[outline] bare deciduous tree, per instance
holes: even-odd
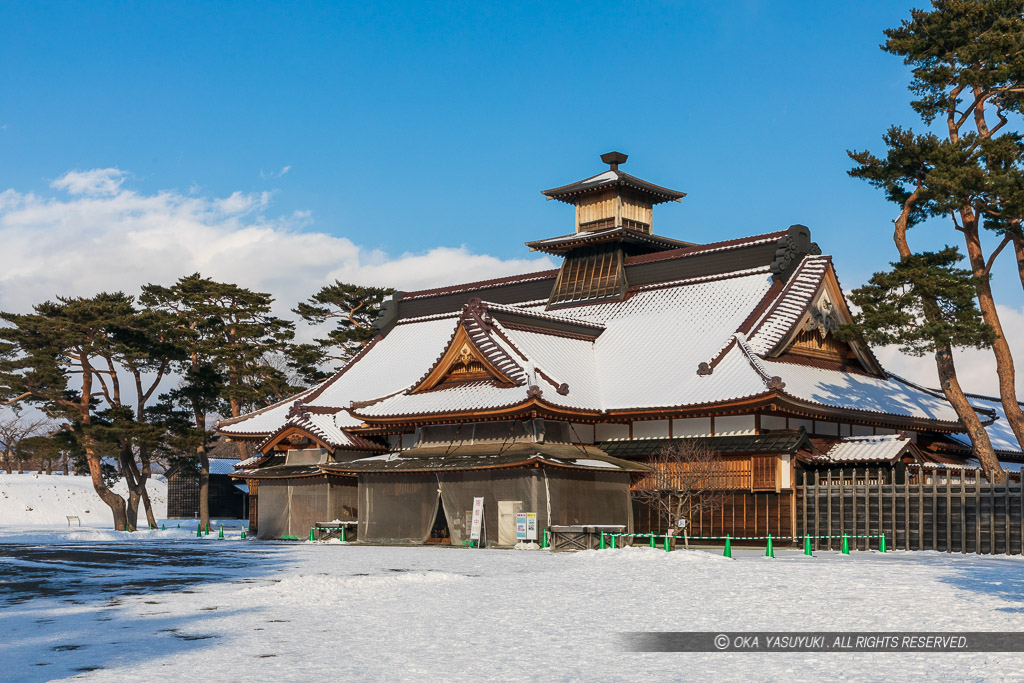
[[[648,462],[652,470],[644,473],[633,488],[633,496],[635,500],[650,507],[658,516],[672,535],[681,530],[687,548],[689,537],[689,520],[704,512],[721,509],[726,498],[731,475],[726,462],[704,441],[695,439],[673,442],[656,451]],[[679,526],[679,520],[687,520],[683,527]]]
[[[24,463],[19,461],[15,455],[15,447],[18,442],[28,437],[40,435],[53,431],[52,425],[46,417],[38,415],[34,416],[22,414],[13,410],[5,410],[0,416],[0,455],[2,455],[3,467],[9,474],[13,472],[16,461],[20,471],[24,472]]]

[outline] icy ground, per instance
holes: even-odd
[[[641,654],[621,652],[617,632],[639,630],[1008,630],[1024,632],[1024,561],[1019,557],[985,557],[922,553],[821,553],[810,559],[795,551],[782,551],[774,561],[751,549],[728,561],[713,551],[666,552],[645,548],[566,553],[428,548],[367,547],[185,538],[185,531],[170,530],[132,535],[132,541],[63,542],[38,543],[39,537],[0,535],[0,679],[21,681],[76,677],[99,681],[198,680],[708,680],[808,680],[840,677],[867,680],[1021,679],[1022,654]]]

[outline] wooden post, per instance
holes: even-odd
[[[951,505],[951,498],[952,476],[951,473],[946,479],[946,549],[947,553],[952,553],[951,523],[952,514]]]
[[[981,507],[982,503],[981,499],[980,478],[975,470],[975,497],[976,519],[976,554],[982,554],[981,529]]]
[[[819,551],[820,547],[819,531],[820,507],[819,503],[820,497],[819,487],[820,483],[819,477],[815,470],[814,481],[814,549]]]
[[[829,468],[826,486],[827,506],[827,549],[831,551],[832,535],[832,475],[831,468]]]
[[[838,492],[839,508],[839,518],[840,530],[838,535],[844,535],[847,533],[845,525],[845,496],[844,473],[844,468],[840,468],[839,473],[839,488]]]
[[[877,479],[878,489],[878,504],[879,520],[878,525],[879,535],[884,535],[885,531],[884,518],[883,489],[883,471],[881,467],[878,467],[878,475]]]
[[[803,491],[802,530],[805,537],[808,535],[807,512],[808,502],[809,504],[808,495],[807,475],[808,470],[804,469],[803,472]]]
[[[856,537],[857,523],[857,483],[856,476],[857,470],[855,466],[852,469],[852,488],[851,505],[852,527],[851,535]],[[854,549],[859,551],[859,539],[854,538]]]
[[[961,515],[961,553],[966,555],[967,549],[967,532],[966,508],[965,479],[966,469],[960,470],[960,493]]]
[[[1009,477],[1005,482],[1004,497],[1005,525],[1005,555],[1011,555],[1011,502]]]
[[[918,467],[918,550],[925,550],[925,465]]]
[[[996,555],[996,508],[995,483],[991,481],[988,482],[990,505],[990,523],[989,527],[990,537],[990,554]]]
[[[937,487],[938,471],[933,476],[932,499],[932,550],[939,550],[937,536],[938,529],[937,522],[938,513],[937,504]]]
[[[895,477],[896,471],[894,468],[889,471],[891,486],[891,510],[892,540],[892,545],[893,549],[897,549],[897,502],[896,481]]]
[[[904,490],[904,521],[905,543],[905,550],[910,550],[910,525],[910,510],[909,471],[908,469],[905,473]]]

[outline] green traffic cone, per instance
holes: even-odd
[[[201,526],[197,526],[197,535],[196,533],[197,538],[202,538],[202,533]]]
[[[655,536],[652,532],[652,534],[650,534],[650,546],[652,549],[656,547],[656,543]]]
[[[543,532],[542,544],[541,548],[549,548],[549,538],[548,531],[546,528]]]
[[[886,539],[884,534],[882,534],[880,538],[880,547],[879,549],[881,553],[885,553],[887,552],[886,545]]]
[[[346,540],[346,527],[342,526],[340,529],[340,541],[344,543],[344,542],[348,542]]]
[[[770,534],[767,538],[766,552],[765,555],[767,557],[774,558],[773,543],[771,535]]]
[[[671,551],[671,547],[670,536],[665,534],[664,539],[664,549],[667,553]]]
[[[161,531],[165,531],[166,529],[165,524],[162,523],[161,526]]]
[[[731,537],[727,535],[725,539],[725,544],[724,549],[723,556],[728,558],[732,558],[731,543]]]
[[[180,523],[178,523],[177,526],[177,528],[181,529],[180,528]]]
[[[601,532],[600,536],[599,545],[599,549],[603,549],[602,550],[606,548],[605,533]]]
[[[314,541],[314,529],[311,525],[310,530],[309,537],[309,541],[312,542]]]
[[[612,549],[616,549],[617,547],[617,542],[616,537],[614,534],[610,536],[610,548]]]
[[[225,538],[224,537],[223,525],[220,525],[219,536],[217,536],[221,539]]]
[[[813,556],[812,546],[811,541],[811,536],[805,536],[804,553],[807,556]]]
[[[246,538],[246,533],[244,527],[241,532],[240,538],[241,540],[245,540]]]
[[[842,551],[841,549],[842,554],[849,555],[850,553],[848,536],[844,535],[842,541]]]

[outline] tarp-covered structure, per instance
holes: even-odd
[[[323,465],[324,472],[354,474],[358,477],[359,540],[376,543],[426,543],[431,536],[440,510],[452,545],[465,545],[470,539],[473,504],[476,497],[484,498],[480,545],[505,548],[516,544],[515,526],[517,513],[536,513],[538,528],[572,524],[605,524],[632,527],[632,510],[629,491],[632,473],[642,470],[643,466],[609,457],[598,448],[588,447],[585,451],[568,444],[514,444],[502,451],[494,445],[464,446],[446,457],[444,448],[417,448],[399,454]]]

